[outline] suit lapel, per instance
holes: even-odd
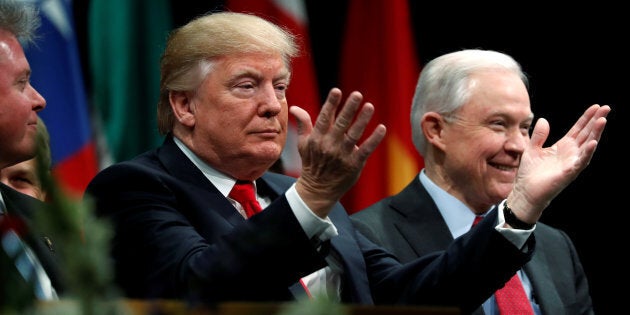
[[[533,291],[537,293],[535,298],[541,309],[544,314],[560,314],[565,311],[562,307],[562,301],[557,293],[564,288],[556,288],[554,281],[548,281],[553,278],[547,261],[544,254],[544,242],[539,242],[535,245],[537,246],[536,251],[532,257],[532,258],[523,268],[532,285]],[[536,231],[534,231],[534,235],[536,236]]]
[[[394,219],[394,223],[398,231],[414,250],[420,256],[433,251],[440,250],[447,247],[453,240],[453,239],[439,211],[424,187],[420,183],[419,179],[416,176],[413,181],[399,194],[392,198],[390,208],[398,214]],[[425,240],[431,240],[429,243]]]
[[[46,272],[56,290],[61,293],[63,288],[60,276],[61,272],[59,268],[59,263],[55,254],[55,245],[52,238],[46,235],[37,235],[32,231],[28,231],[33,225],[32,219],[35,211],[47,211],[46,204],[30,196],[20,193],[5,185],[0,183],[0,191],[3,195],[7,213],[24,223],[28,232],[19,236],[36,255],[40,263]]]
[[[199,208],[211,209],[217,212],[227,221],[232,225],[236,225],[242,223],[244,219],[234,208],[227,198],[224,197],[221,193],[189,159],[176,145],[171,135],[168,135],[163,144],[157,152],[158,158],[168,173],[172,176],[178,179],[181,188],[187,190],[194,195],[205,197],[199,200],[204,203]]]

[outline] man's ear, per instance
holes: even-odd
[[[444,141],[444,128],[446,123],[442,115],[438,113],[434,112],[428,112],[424,114],[420,123],[424,134],[427,140],[427,142],[440,149],[444,150],[445,146]]]
[[[188,92],[174,91],[169,91],[169,101],[173,112],[175,117],[179,123],[187,127],[193,127],[195,124],[195,109],[196,111],[195,105],[192,100],[192,93]]]

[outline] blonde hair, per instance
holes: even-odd
[[[231,12],[215,12],[194,19],[185,25],[171,32],[167,41],[165,50],[161,59],[161,69],[160,98],[158,102],[157,115],[158,129],[161,134],[166,134],[172,130],[175,119],[169,101],[169,92],[174,91],[195,91],[213,68],[213,59],[222,56],[240,53],[258,52],[280,54],[286,65],[290,70],[292,59],[298,55],[298,47],[294,35],[281,27],[255,15]]]

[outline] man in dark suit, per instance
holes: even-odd
[[[496,205],[502,202],[512,190],[530,138],[529,131],[533,121],[528,91],[528,81],[520,66],[509,56],[498,52],[479,50],[464,50],[440,56],[425,66],[419,79],[412,107],[411,118],[414,144],[423,157],[425,166],[418,176],[398,194],[386,198],[352,216],[356,226],[365,236],[389,250],[405,263],[432,252],[445,249],[458,237],[469,230],[476,216],[485,216],[497,212]],[[587,279],[573,244],[566,233],[539,222],[524,229],[532,230],[537,242],[533,257],[518,274],[531,305],[530,310],[537,314],[593,314],[593,309]],[[499,314],[497,302],[493,296],[474,314]]]
[[[38,132],[38,112],[46,107],[45,99],[30,84],[29,80],[31,71],[20,41],[29,42],[33,40],[33,33],[40,24],[36,9],[21,2],[2,0],[0,4],[0,169],[28,160],[35,157]],[[11,307],[13,303],[23,306],[28,304],[35,298],[43,300],[56,299],[62,288],[61,278],[55,255],[51,246],[52,238],[35,235],[32,229],[32,220],[34,212],[45,206],[41,201],[16,191],[4,184],[0,184],[0,239],[2,240],[0,248],[0,258],[2,262],[0,281],[0,306]]]
[[[357,92],[351,93],[341,107],[342,92],[335,88],[331,90],[313,127],[307,112],[296,106],[289,108],[285,93],[289,85],[291,60],[298,52],[293,36],[274,24],[249,14],[222,12],[198,17],[170,34],[161,63],[161,94],[158,106],[158,128],[166,137],[162,145],[131,160],[118,163],[101,171],[88,186],[85,197],[94,198],[97,213],[110,220],[114,227],[112,252],[117,282],[129,298],[179,298],[206,303],[229,301],[290,301],[304,294],[346,303],[365,304],[426,304],[455,306],[465,311],[483,302],[527,261],[535,246],[535,239],[506,225],[500,215],[491,215],[478,228],[441,254],[429,255],[402,265],[390,254],[355,231],[345,210],[337,201],[356,181],[367,159],[385,135],[385,126],[379,125],[359,143],[375,108]],[[550,150],[541,147],[549,130],[542,123],[538,140],[529,152],[531,161],[508,200],[521,221],[535,222],[551,199],[572,181],[586,165],[604,128],[609,107],[588,110],[563,141],[569,146],[549,155],[539,155]],[[301,174],[298,179],[267,171],[280,157],[285,144],[289,111],[298,122],[298,146],[302,161]],[[244,183],[250,185],[255,201],[240,200],[233,192]],[[581,157],[565,161],[560,169],[548,165],[557,161],[557,154]],[[257,202],[264,210],[251,216],[246,213]],[[587,133],[589,137],[577,137],[577,130]],[[506,228],[500,231],[493,227],[498,224]]]

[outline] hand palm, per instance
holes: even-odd
[[[607,106],[591,105],[565,136],[549,147],[542,147],[549,134],[549,124],[544,118],[539,119],[535,126],[530,143],[523,154],[515,182],[513,193],[520,195],[518,201],[527,203],[532,214],[538,217],[542,214],[542,210],[550,203],[552,199],[577,177],[582,170],[589,164],[606,123],[606,116],[611,109]]]

